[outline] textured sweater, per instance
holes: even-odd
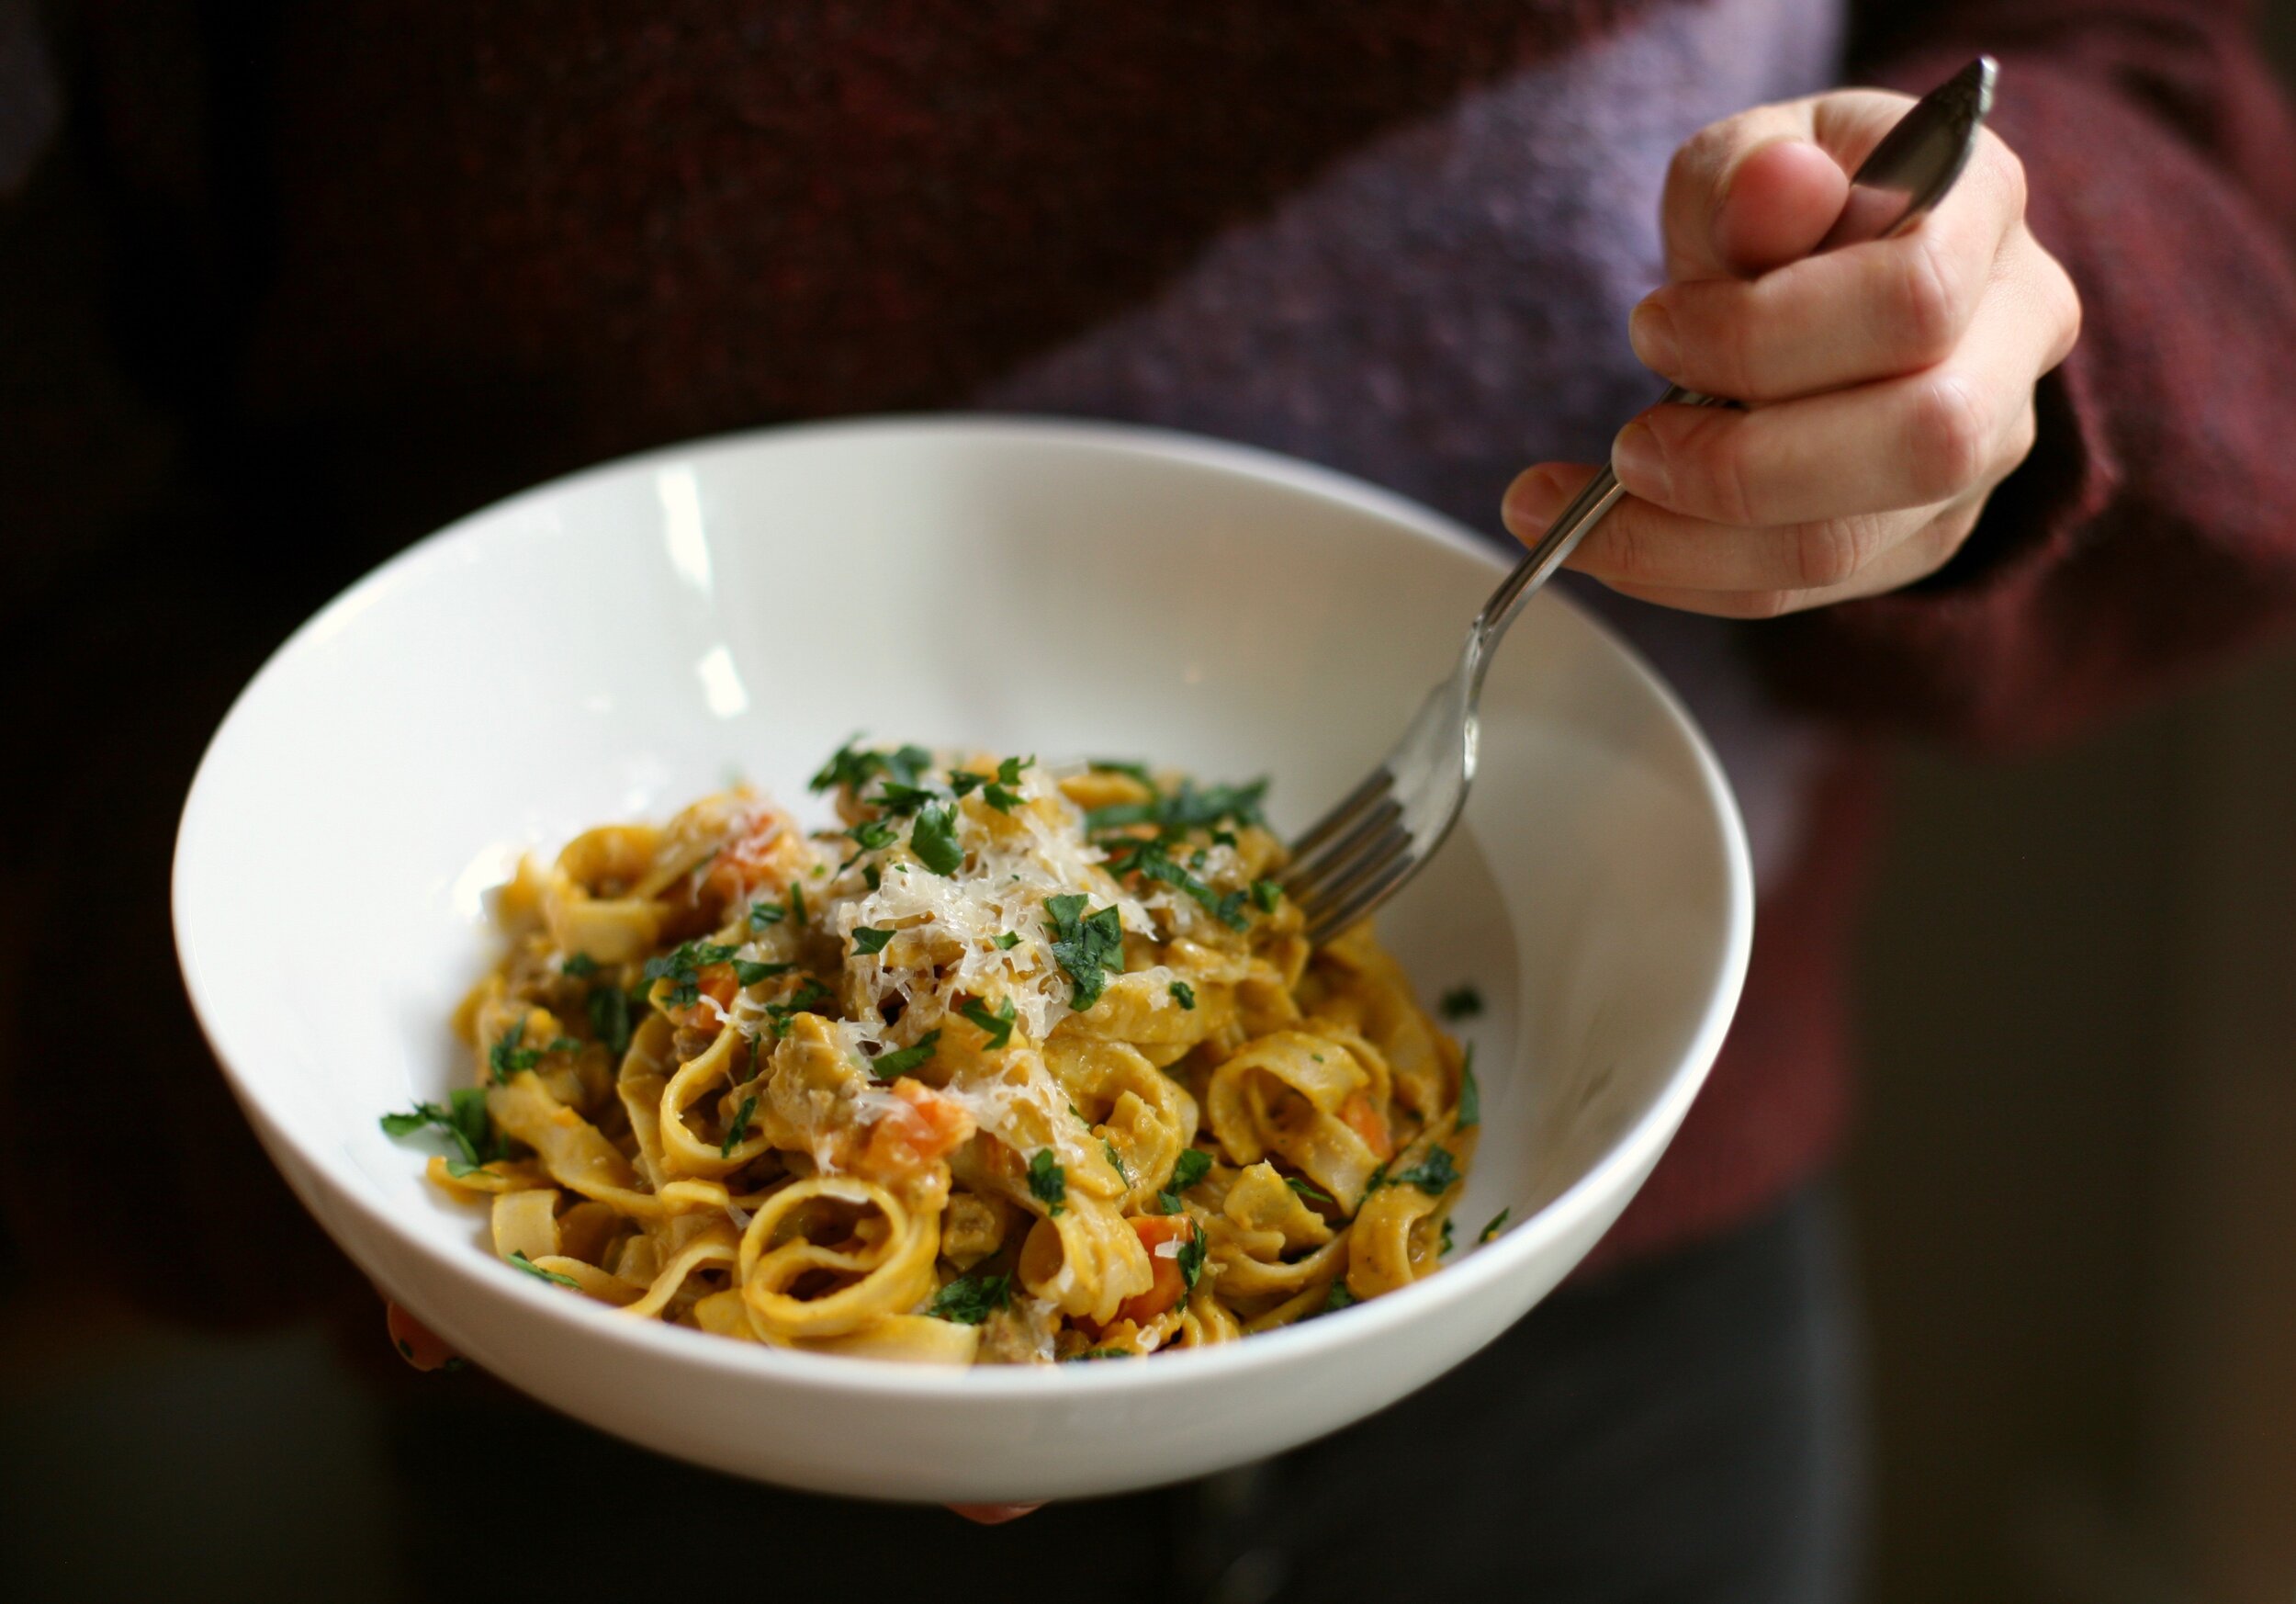
[[[2003,59],[1998,127],[2032,173],[2033,228],[2082,289],[2087,333],[2041,393],[2041,441],[1950,569],[1909,591],[1762,625],[1727,624],[1588,596],[1670,675],[1714,738],[1748,813],[1761,882],[1757,944],[1744,1004],[1706,1092],[1604,1252],[1641,1251],[1742,1221],[1828,1158],[1847,1110],[1846,959],[1869,820],[1871,740],[1904,731],[1997,748],[2054,736],[2173,684],[2279,622],[2296,601],[2296,458],[2275,437],[2296,410],[2296,284],[2287,242],[2296,187],[2288,123],[2229,6],[2183,0],[1839,8],[1839,0],[1327,0],[1308,7],[1241,0],[791,0],[767,5],[348,0],[302,7],[84,0],[28,28],[22,6],[0,4],[1,503],[31,536],[6,543],[11,695],[59,662],[148,727],[146,749],[184,765],[232,681],[312,603],[404,542],[497,494],[608,456],[725,429],[872,411],[988,407],[1152,421],[1272,446],[1367,476],[1489,531],[1512,474],[1542,457],[1592,458],[1658,387],[1626,348],[1625,311],[1660,277],[1655,203],[1669,152],[1698,126],[1748,105],[1859,80],[1922,89],[1982,48]],[[9,804],[57,864],[28,875],[14,929],[84,935],[88,854],[160,856],[181,776],[141,774],[150,801],[96,760],[55,796]],[[32,1064],[39,1005],[77,973],[44,942],[10,972],[11,1127],[64,1129],[81,1116]],[[223,1108],[177,1073],[200,1055],[186,1019],[173,1017],[113,1065],[125,1096]],[[63,751],[85,709],[28,694],[12,727]],[[108,672],[115,652],[165,644],[182,671],[169,688]],[[145,1191],[248,1184],[192,1152]],[[243,1259],[243,1221],[218,1201],[219,1260]],[[25,1149],[8,1166],[28,1208],[45,1161]],[[141,575],[92,596],[87,574]],[[194,1290],[236,1285],[221,1262]]]

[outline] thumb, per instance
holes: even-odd
[[[1806,254],[1819,242],[1839,213],[1847,192],[1848,179],[1839,161],[1818,141],[1812,103],[1798,102],[1758,107],[1705,127],[1681,148],[1668,169],[1661,207],[1668,274],[1675,281],[1751,276]]]
[[[1808,140],[1787,136],[1757,147],[1744,154],[1730,175],[1713,220],[1713,243],[1718,260],[1735,274],[1755,275],[1808,254],[1820,243],[1842,209],[1849,188],[1848,176],[1829,154]]]

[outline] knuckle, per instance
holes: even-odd
[[[1975,484],[1985,469],[1995,433],[1988,405],[1975,386],[1958,374],[1943,371],[1926,377],[1911,392],[1909,457],[1917,491],[1924,500],[1942,500],[1962,493]]]
[[[1877,544],[1875,528],[1869,519],[1835,519],[1798,526],[1792,546],[1796,583],[1803,588],[1823,590],[1844,584],[1857,576],[1870,561]]]
[[[1719,412],[1701,418],[1683,441],[1683,455],[1690,468],[1689,479],[1693,489],[1703,485],[1705,493],[1684,498],[1705,505],[1676,509],[1694,513],[1702,511],[1717,522],[1736,527],[1757,527],[1771,521],[1761,515],[1761,498],[1757,476],[1743,442],[1743,430],[1730,426],[1743,421],[1740,414]]]
[[[1933,236],[1917,235],[1905,243],[1910,247],[1898,257],[1898,269],[1891,288],[1893,317],[1901,357],[1914,367],[1928,367],[1947,358],[1957,345],[1968,314],[1965,277],[1939,248]]]
[[[2015,151],[1990,130],[1986,130],[1986,137],[1995,152],[2006,206],[2011,217],[2021,218],[2026,209],[2029,194],[2027,175],[2024,164]]]

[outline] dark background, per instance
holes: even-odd
[[[1849,1170],[1874,1388],[1877,1523],[1869,1594],[1876,1604],[1995,1599],[2046,1604],[2288,1604],[2296,1587],[2296,650],[2284,650],[2200,693],[2043,759],[1976,765],[1919,752],[1902,757],[1895,833],[1863,941],[1865,1088],[1861,1134]],[[0,1280],[0,1591],[23,1598],[405,1599],[443,1575],[482,1585],[475,1546],[501,1540],[501,1518],[407,1508],[406,1478],[484,1480],[460,1453],[512,1403],[478,1378],[417,1378],[389,1359],[374,1308],[336,1295],[321,1315],[234,1320],[231,1284],[170,1288],[209,1317],[196,1327],[153,1323],[118,1289],[117,1263],[164,1261],[173,1200],[154,1191],[141,1243],[75,1243],[81,1275],[28,1277],[13,1248]],[[179,784],[195,751],[124,751],[73,707],[100,708],[104,687],[39,682],[22,592],[5,603],[18,785],[51,761],[116,766],[118,785]],[[102,843],[13,839],[12,875],[85,871],[103,885]],[[163,672],[181,641],[123,626],[121,673]],[[0,994],[13,1011],[39,931],[0,928]],[[94,1142],[153,1113],[108,1107],[92,1088],[74,1140]],[[2296,83],[2296,0],[2272,0],[2267,38]],[[552,1438],[558,1474],[576,1479],[595,1441],[570,1426]],[[76,1034],[107,1027],[101,1010],[73,1017],[43,1073],[70,1075]],[[81,1217],[63,1193],[46,1222],[68,1240]],[[86,1184],[134,1186],[113,1167],[89,1166]],[[0,53],[20,8],[0,0]],[[951,1521],[944,1557],[973,1541]],[[0,103],[0,130],[29,108]]]

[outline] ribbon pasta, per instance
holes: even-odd
[[[838,826],[812,834],[746,786],[703,799],[664,825],[608,825],[577,836],[546,866],[529,859],[496,901],[509,952],[457,1011],[477,1087],[384,1122],[396,1135],[433,1124],[458,1149],[430,1160],[429,1177],[455,1198],[489,1206],[494,1250],[513,1265],[620,1310],[760,1344],[929,1363],[1028,1362],[1126,1356],[1232,1340],[1392,1291],[1438,1268],[1480,1109],[1469,1067],[1364,924],[1311,952],[1300,915],[1274,882],[1285,855],[1257,809],[1261,786],[1209,787],[1120,763],[1053,774],[1030,761],[846,747],[814,781],[835,796]]]

